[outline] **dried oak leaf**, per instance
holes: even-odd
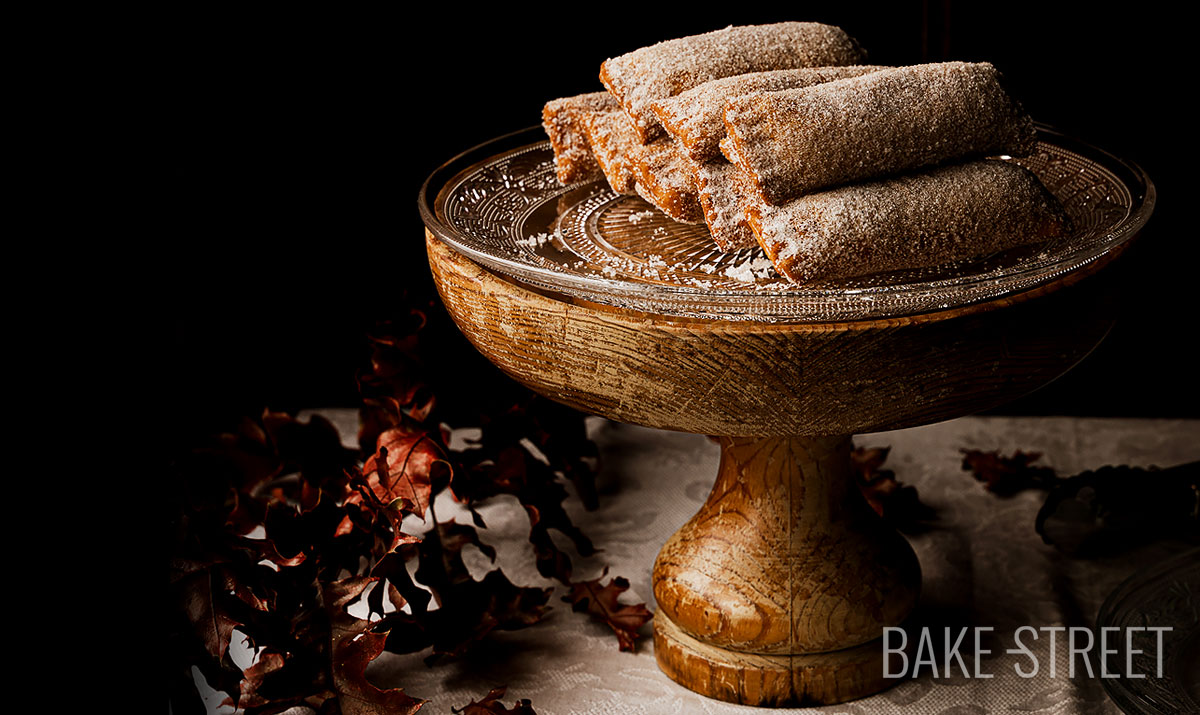
[[[307,559],[307,555],[301,551],[289,557],[282,555],[273,540],[268,538],[259,539],[240,538],[236,541],[238,547],[256,556],[258,561],[268,561],[278,567],[292,567],[304,563]]]
[[[371,491],[380,502],[389,504],[399,499],[407,500],[413,513],[423,518],[430,501],[434,481],[439,475],[448,476],[451,472],[450,463],[446,460],[439,431],[415,430],[408,427],[395,427],[379,435],[376,453],[368,459],[362,470]],[[345,498],[345,504],[361,504],[364,496],[356,491]]]
[[[282,473],[299,472],[305,484],[316,486],[325,486],[342,481],[344,470],[357,462],[357,452],[342,445],[340,436],[333,424],[320,415],[312,415],[307,422],[302,422],[287,413],[264,411],[262,418],[264,428],[271,439],[282,463]]]
[[[344,715],[410,715],[417,712],[426,701],[410,697],[401,689],[380,689],[367,679],[365,671],[368,664],[382,652],[388,636],[387,632],[373,632],[369,621],[357,618],[347,611],[347,607],[362,596],[364,589],[379,579],[368,577],[352,577],[338,581],[321,584],[322,596],[329,619],[332,645],[331,657],[334,688]]]
[[[213,450],[229,461],[241,475],[240,483],[234,485],[244,491],[250,491],[260,484],[279,474],[282,467],[277,452],[270,443],[266,430],[256,422],[248,418],[243,418],[239,423],[235,432],[218,435],[218,444]]]
[[[856,447],[851,450],[851,463],[863,482],[869,483],[882,476],[894,476],[892,470],[880,470],[890,453],[890,447],[876,447],[870,448]]]
[[[549,588],[517,587],[498,569],[488,572],[481,581],[474,580],[462,559],[461,549],[470,543],[477,544],[489,558],[495,553],[479,541],[473,527],[452,521],[438,524],[436,529],[430,531],[419,545],[420,561],[415,578],[434,593],[439,605],[439,609],[424,613],[420,624],[433,647],[429,662],[443,656],[459,656],[494,629],[509,630],[521,628],[541,621],[548,611],[545,605],[553,590]],[[389,650],[411,652],[418,643],[415,637],[388,643]]]
[[[1041,453],[1016,451],[1011,457],[1003,457],[996,451],[964,450],[963,455],[962,469],[971,471],[977,480],[985,483],[987,490],[1000,495],[1009,496],[1026,489],[1052,487],[1057,479],[1055,470],[1049,467],[1032,465],[1041,457]]]
[[[220,564],[206,563],[185,559],[174,559],[170,562],[171,584],[176,599],[205,649],[212,658],[219,660],[223,658],[229,646],[233,629],[244,621],[233,614],[233,607],[237,601],[253,609],[263,611],[267,610],[267,604],[236,578],[235,573]]]
[[[390,552],[377,562],[370,572],[371,576],[386,580],[390,588],[387,594],[398,612],[404,604],[408,605],[413,616],[418,619],[426,613],[431,596],[429,591],[416,585],[413,581],[405,565],[410,556],[409,551],[419,552],[419,547],[405,546],[404,548]],[[393,589],[401,600],[392,593]],[[415,649],[424,648],[423,644]],[[381,613],[381,608],[375,610]],[[375,596],[376,590],[371,595]]]
[[[935,511],[920,501],[916,487],[906,485],[897,480],[893,471],[881,469],[890,451],[890,447],[861,448],[851,450],[851,464],[856,475],[859,488],[865,499],[875,512],[899,528],[908,529],[914,528],[918,523],[933,518]]]
[[[388,502],[381,501],[370,483],[355,470],[348,482],[356,499],[347,499],[343,507],[344,515],[334,532],[334,537],[342,537],[353,533],[356,528],[377,536],[377,543],[386,543],[384,553],[390,553],[403,545],[419,543],[421,538],[402,531],[404,515],[415,512],[415,504],[407,497],[398,497]],[[381,554],[375,554],[376,558],[382,558]]]
[[[233,431],[211,436],[205,439],[203,444],[178,455],[172,465],[183,506],[191,516],[211,520],[229,515],[237,505],[230,506],[230,495],[239,493],[250,494],[280,474],[281,464],[264,429],[253,420],[244,417]],[[252,512],[244,516],[238,515],[233,518],[241,521],[254,518]]]
[[[525,509],[530,519],[530,541],[534,546],[538,572],[548,578],[555,578],[566,584],[570,583],[571,565],[569,557],[560,551],[549,536],[548,529],[555,529],[569,538],[582,556],[591,556],[597,551],[589,538],[572,522],[562,505],[568,494],[548,465],[535,457],[525,448],[498,439],[507,427],[496,433],[490,427],[484,429],[480,449],[467,453],[476,461],[455,472],[451,480],[451,489],[457,499],[468,504],[498,494],[514,495]]]
[[[419,334],[426,325],[426,315],[421,311],[412,307],[400,320],[379,323],[368,337],[372,348],[370,367],[357,375],[358,388],[364,403],[361,412],[359,439],[364,452],[368,452],[376,443],[380,434],[402,423],[405,418],[418,423],[426,422],[436,403],[433,392],[425,384],[428,371],[421,358]]]
[[[537,715],[528,699],[522,699],[516,702],[512,708],[505,708],[500,700],[506,694],[507,686],[501,686],[491,690],[481,701],[469,703],[461,708],[451,708],[452,713],[459,715]]]
[[[640,628],[654,616],[643,604],[627,605],[618,602],[618,597],[630,587],[628,580],[622,577],[613,577],[607,585],[601,586],[600,582],[607,573],[607,567],[598,579],[571,583],[568,595],[564,596],[562,600],[572,604],[572,609],[578,612],[586,610],[592,616],[608,625],[616,633],[621,651],[634,651]]]
[[[282,674],[286,665],[286,654],[269,649],[263,651],[256,662],[243,672],[243,679],[240,685],[240,692],[237,707],[241,709],[250,709],[279,703],[278,699],[270,694],[272,679]]]
[[[459,524],[452,518],[449,522],[440,523],[438,531],[442,548],[444,554],[454,554],[456,563],[465,571],[465,567],[461,560],[461,550],[468,545],[475,545],[490,561],[495,562],[496,554],[494,547],[482,542],[476,529],[470,526]]]
[[[1060,480],[1049,493],[1036,518],[1035,527],[1046,543],[1073,557],[1093,557],[1117,554],[1144,543],[1166,538],[1195,542],[1200,540],[1200,461],[1165,469],[1109,466]]]
[[[598,497],[595,485],[595,477],[598,454],[597,446],[588,438],[584,414],[546,398],[533,394],[521,401],[503,415],[504,421],[518,424],[525,437],[545,456],[551,471],[561,472],[575,487],[577,493],[585,508],[590,511],[598,509]]]
[[[529,539],[534,549],[535,560],[539,573],[548,578],[555,578],[565,584],[571,583],[572,565],[569,557],[559,549],[550,536],[547,526],[542,520],[538,509],[530,504],[525,506],[531,529]]]

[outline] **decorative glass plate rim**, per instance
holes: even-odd
[[[1125,611],[1140,606],[1145,600],[1145,594],[1149,589],[1161,594],[1161,583],[1172,576],[1179,577],[1191,571],[1200,570],[1200,548],[1191,548],[1137,570],[1122,582],[1106,597],[1099,610],[1096,621],[1097,628],[1111,627],[1122,620]],[[1174,712],[1154,707],[1153,698],[1139,691],[1138,685],[1146,687],[1149,678],[1101,678],[1102,685],[1111,699],[1126,713],[1149,713]],[[1177,643],[1184,643],[1200,634],[1200,623],[1191,633],[1180,634],[1172,630],[1169,637],[1164,639],[1163,649],[1168,650]],[[1125,655],[1119,647],[1115,654]],[[1173,673],[1166,677],[1173,680]],[[1185,696],[1190,701],[1192,697]]]
[[[418,195],[418,208],[423,221],[433,235],[469,259],[506,276],[559,295],[670,317],[803,323],[887,318],[952,309],[1020,294],[1083,268],[1128,242],[1147,222],[1157,199],[1154,185],[1142,167],[1044,124],[1036,123],[1039,139],[1098,163],[1124,186],[1133,201],[1126,216],[1086,247],[1064,256],[1019,264],[1009,268],[933,281],[920,281],[859,288],[801,287],[791,286],[785,291],[732,292],[647,282],[629,278],[576,274],[483,251],[438,217],[446,189],[475,168],[548,143],[541,126],[533,126],[493,138],[455,156],[425,178]],[[747,308],[778,298],[787,311],[759,314]],[[846,304],[830,314],[831,300]],[[584,184],[563,187],[557,196]],[[798,306],[807,306],[809,310],[794,310]],[[1123,178],[1113,168],[1124,170]]]

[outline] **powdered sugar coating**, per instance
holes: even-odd
[[[666,132],[678,141],[691,159],[698,162],[708,161],[719,156],[718,142],[725,136],[724,115],[726,103],[732,97],[759,92],[768,92],[795,89],[866,74],[887,68],[879,66],[854,65],[841,67],[823,67],[775,70],[751,73],[714,80],[671,97],[655,101],[649,106]]]
[[[731,251],[754,245],[755,237],[748,224],[738,198],[735,182],[736,166],[719,156],[711,161],[694,165],[700,204],[704,212],[704,217],[714,241],[723,251]]]
[[[827,187],[969,157],[1005,153],[1018,156],[1031,152],[1037,140],[1031,119],[1001,86],[999,74],[991,64],[953,62],[895,68],[799,89],[746,95],[729,99],[725,113],[726,133],[734,153],[762,200],[773,205]]]
[[[773,276],[772,263],[767,259],[760,256],[749,258],[741,263],[726,268],[722,275],[741,282],[751,283]]]
[[[555,157],[556,176],[561,183],[566,184],[598,178],[602,172],[591,149],[587,136],[586,117],[592,112],[618,109],[619,105],[608,92],[596,92],[552,100],[544,105],[542,113],[544,129],[549,137]]]
[[[673,139],[665,137],[638,148],[635,157],[638,193],[674,220],[685,223],[700,223],[703,217],[692,167]]]
[[[1060,203],[1031,172],[1014,163],[1000,160],[979,160],[867,183],[845,186],[801,197],[781,206],[758,204],[753,223],[760,242],[778,271],[796,283],[936,265],[972,258],[1065,235],[1070,224]]]
[[[663,133],[649,106],[652,102],[671,96],[716,79],[758,71],[807,67],[861,64],[865,56],[858,44],[840,28],[818,23],[786,22],[766,25],[729,27],[718,31],[661,42],[605,61],[601,66],[600,79],[629,115],[642,142],[646,143]]]
[[[605,111],[597,111],[585,115],[584,121],[587,138],[596,159],[613,191],[620,194],[633,194],[636,175],[634,157],[640,144],[625,113],[617,108]]]

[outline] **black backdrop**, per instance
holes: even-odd
[[[161,241],[170,260],[169,284],[155,305],[172,332],[163,366],[191,424],[209,426],[220,416],[276,408],[355,404],[354,372],[366,357],[364,331],[395,312],[401,292],[432,297],[415,198],[422,179],[442,162],[479,142],[538,122],[546,99],[600,89],[596,76],[601,60],[656,41],[736,25],[796,19],[836,23],[860,40],[876,64],[905,64],[946,59],[987,60],[999,66],[1034,117],[1143,165],[1160,189],[1158,208],[1129,264],[1125,317],[1103,345],[1078,368],[1044,390],[1001,408],[1008,414],[1197,416],[1189,332],[1197,248],[1185,216],[1193,183],[1185,177],[1196,121],[1181,99],[1195,90],[1194,70],[1182,68],[1182,18],[1163,7],[1141,4],[1112,11],[1095,4],[977,3],[908,0],[889,3],[754,3],[685,6],[505,4],[481,10],[447,2],[376,14],[300,13],[294,9],[181,16],[162,32],[159,56],[169,73],[160,93],[170,101],[170,126],[162,149],[171,199]],[[454,360],[464,343],[447,343],[447,360]]]

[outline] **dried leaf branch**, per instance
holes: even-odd
[[[463,375],[440,374],[425,333],[431,328],[424,311],[415,308],[371,336],[371,365],[358,376],[362,401],[358,450],[346,450],[334,426],[319,416],[302,423],[289,415],[269,411],[205,442],[173,462],[171,590],[177,607],[169,636],[176,672],[173,701],[178,712],[195,711],[190,669],[197,666],[210,687],[229,694],[229,702],[251,715],[274,713],[302,704],[323,713],[416,712],[426,702],[397,688],[383,689],[367,680],[366,668],[383,650],[430,653],[429,662],[461,655],[494,630],[526,627],[544,619],[552,588],[517,587],[497,568],[475,581],[462,560],[462,548],[472,543],[491,559],[495,555],[476,529],[485,526],[476,508],[497,494],[514,495],[526,510],[539,573],[588,595],[586,610],[615,628],[621,649],[631,649],[637,636],[636,620],[650,616],[643,606],[618,605],[615,597],[629,586],[624,579],[573,583],[571,560],[548,535],[551,529],[566,535],[582,556],[596,550],[563,509],[569,482],[588,508],[595,507],[595,447],[587,438],[582,415],[539,398],[507,380],[497,380],[485,390],[464,386]],[[432,504],[446,489],[472,513],[473,525],[437,520]],[[501,687],[462,712],[533,713],[527,700],[503,710]],[[243,671],[229,652],[237,632],[253,643],[257,659]],[[479,439],[468,450],[449,449],[450,426],[479,428]],[[433,527],[425,533],[405,533],[406,516],[421,521],[431,514]],[[347,607],[365,602],[370,618],[353,617]]]
[[[1007,457],[995,452],[964,450],[963,469],[969,471],[993,493],[1009,496],[1028,489],[1048,491],[1034,525],[1044,542],[1071,556],[1090,557],[1118,553],[1137,545],[1163,538],[1174,538],[1192,542],[1200,541],[1200,463],[1190,463],[1167,469],[1108,466],[1069,477],[1060,477],[1053,468],[1034,464],[1042,455],[1019,451]]]

